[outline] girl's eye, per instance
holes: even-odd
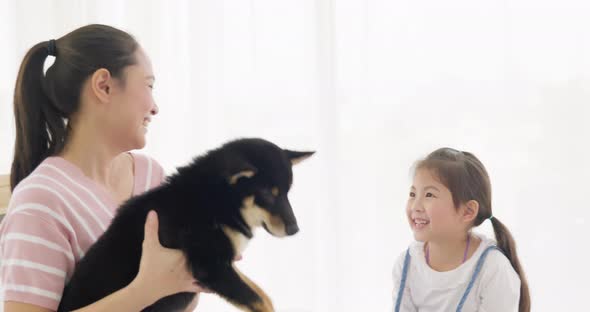
[[[409,196],[413,198],[415,197],[415,193],[414,192],[410,192]]]
[[[153,89],[153,85],[151,85],[147,86],[151,89]]]
[[[427,197],[436,197],[431,193],[427,193],[426,196]]]

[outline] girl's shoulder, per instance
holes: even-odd
[[[415,241],[409,244],[407,249],[400,253],[396,261],[396,266],[403,266],[407,253],[410,266],[426,273],[443,277],[453,275],[451,274],[467,275],[471,274],[478,261],[486,250],[490,248],[493,249],[487,252],[483,270],[493,272],[501,270],[513,270],[508,258],[498,249],[492,247],[496,246],[496,241],[478,232],[473,234],[480,239],[480,243],[478,247],[471,257],[461,266],[454,270],[446,272],[436,272],[428,268],[425,261],[424,242]]]
[[[497,246],[497,242],[493,239],[487,237],[487,236],[477,233],[479,234],[475,234],[481,241],[479,248],[473,256],[474,260],[478,261],[485,251],[489,249],[486,255],[485,261],[486,269],[491,270],[505,270],[512,267],[509,260],[506,256]]]
[[[415,261],[423,258],[423,254],[424,242],[414,241],[409,244],[409,246],[397,255],[394,266],[394,275],[399,275],[403,269],[406,264],[410,266],[415,266]]]
[[[485,251],[489,249],[487,253],[484,261],[481,267],[481,283],[484,289],[488,285],[505,285],[518,290],[520,286],[520,279],[506,255],[497,246],[497,242],[493,239],[489,238],[482,234],[475,234],[482,240],[477,252],[473,256],[473,262],[476,266]]]

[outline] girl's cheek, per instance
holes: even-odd
[[[427,214],[431,220],[434,219],[435,221],[439,219],[440,219],[440,209],[436,209],[438,208],[435,206],[429,205],[425,207],[425,210]]]

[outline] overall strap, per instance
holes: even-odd
[[[401,301],[403,296],[404,291],[406,282],[408,269],[410,260],[409,247],[406,252],[406,253],[403,266],[401,279],[397,297],[395,308],[394,312],[399,312],[400,310]]]
[[[467,287],[462,297],[456,310],[457,312],[461,311],[466,300],[470,292],[479,273],[480,272],[484,262],[487,255],[490,251],[495,249],[501,252],[501,250],[496,246],[488,246],[484,251],[478,260],[475,270]]]

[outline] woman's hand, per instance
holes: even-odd
[[[136,277],[129,286],[143,295],[149,301],[149,305],[166,296],[181,292],[208,293],[212,293],[212,291],[200,285],[194,278],[188,267],[186,258],[182,251],[163,247],[160,243],[158,233],[158,220],[156,211],[150,211],[146,219],[139,272]],[[239,262],[243,257],[239,253],[234,260]],[[198,302],[198,295],[195,299],[195,303]]]
[[[158,219],[155,211],[149,211],[145,225],[144,239],[142,247],[142,254],[140,264],[139,271],[136,277],[130,285],[143,295],[146,299],[151,301],[151,304],[164,297],[181,292],[190,292],[197,293],[204,290],[194,278],[187,265],[187,261],[182,251],[163,247],[160,243],[158,233]]]

